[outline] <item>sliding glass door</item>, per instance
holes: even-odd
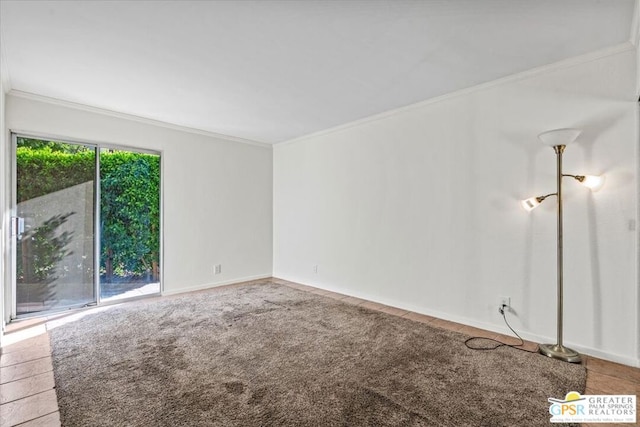
[[[12,256],[14,313],[17,317],[152,294],[160,293],[160,154],[109,148],[14,135],[14,178],[12,232]]]
[[[16,137],[15,142],[16,163],[15,214],[12,221],[13,246],[15,250],[15,292],[16,314],[21,315],[89,304],[96,302],[94,256],[95,234],[96,148],[77,144],[61,143],[21,137]]]

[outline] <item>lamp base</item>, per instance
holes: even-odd
[[[549,357],[572,363],[581,363],[581,357],[579,353],[571,349],[558,344],[540,344],[539,347],[539,351],[540,353]]]

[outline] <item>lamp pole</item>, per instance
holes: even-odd
[[[557,145],[553,147],[556,154],[557,162],[557,261],[557,342],[555,345],[551,344],[543,344],[538,347],[540,353],[550,357],[573,363],[580,363],[581,359],[579,353],[563,345],[563,210],[562,187],[562,180],[563,176],[562,169],[562,155],[566,146],[564,145]]]

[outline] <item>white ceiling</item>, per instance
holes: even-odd
[[[13,89],[240,138],[271,143],[280,142],[596,50],[629,41],[635,0],[565,0],[281,1],[73,1],[0,1],[0,35],[5,83]]]

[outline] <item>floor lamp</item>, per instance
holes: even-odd
[[[538,137],[542,143],[553,148],[556,154],[557,164],[557,191],[543,196],[534,197],[521,201],[522,205],[527,211],[531,211],[547,198],[551,196],[557,196],[557,340],[556,344],[543,344],[539,346],[539,352],[546,356],[573,363],[579,363],[581,358],[579,353],[563,345],[563,214],[562,177],[570,177],[576,180],[593,191],[598,191],[602,186],[605,179],[601,176],[578,175],[564,174],[562,170],[562,156],[566,146],[574,142],[579,135],[581,131],[576,129],[557,129],[542,133]]]

